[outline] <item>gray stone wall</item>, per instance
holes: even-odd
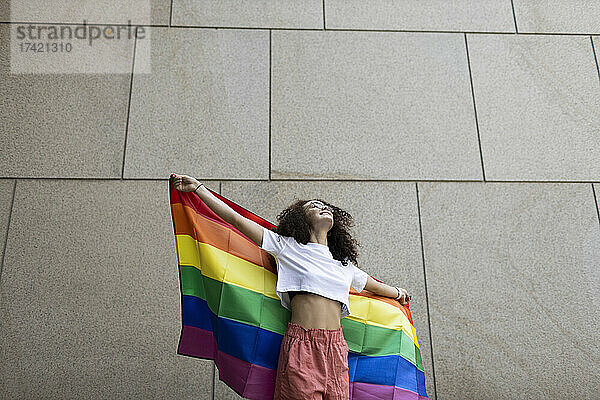
[[[355,234],[362,246],[359,261],[365,271],[383,281],[409,290],[430,399],[600,399],[600,71],[600,3],[595,1],[471,0],[438,1],[346,0],[158,0],[131,2],[126,12],[118,2],[48,0],[42,4],[14,0],[0,4],[0,250],[0,397],[8,399],[58,398],[235,399],[240,397],[220,381],[213,362],[176,355],[181,322],[179,282],[168,198],[168,176],[172,172],[194,176],[214,190],[275,223],[277,213],[296,198],[320,197],[349,211],[356,219]],[[97,43],[70,57],[30,57],[37,73],[15,73],[12,28],[29,23],[62,26],[81,24],[84,19],[91,24],[131,24],[147,30],[150,39]],[[121,64],[125,71],[92,72]]]

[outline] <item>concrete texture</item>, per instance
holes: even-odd
[[[401,33],[397,32],[273,31],[272,36],[273,65],[272,70],[272,126],[271,139],[273,179],[379,179],[458,179],[479,180],[482,176],[464,36],[460,34]]]
[[[10,20],[10,2],[6,1],[4,2],[0,2],[0,22],[9,22]]]
[[[0,168],[3,177],[53,178],[58,177],[83,178],[113,178],[121,176],[122,163],[127,117],[127,107],[130,77],[124,74],[11,74],[9,60],[9,25],[0,25],[0,78],[2,82],[2,96],[0,100],[0,146],[2,153]]]
[[[432,1],[426,2],[411,0],[398,1],[394,0],[372,0],[367,2],[358,0],[325,0],[326,29],[393,30],[444,31],[515,32],[514,20],[510,1],[484,0],[470,0]]]
[[[173,0],[173,7],[172,24],[179,26],[197,26],[210,27],[214,26],[227,27],[272,28],[322,29],[324,25],[322,0],[198,0]]]
[[[599,78],[600,76],[600,70],[598,70],[598,61],[600,58],[600,36],[591,36],[591,41],[592,41],[595,59],[597,70],[599,73]]]
[[[560,2],[549,0],[513,0],[516,19],[519,33],[533,32],[586,34],[593,33],[597,34],[600,33],[600,3],[593,0],[571,0],[564,2]]]
[[[600,222],[600,184],[593,184],[592,187],[593,192],[596,205],[596,210],[598,214],[598,218]]]
[[[600,232],[591,186],[587,184],[566,184],[474,183],[418,183],[422,220],[435,371],[438,399],[509,399],[513,398],[542,399],[578,398],[595,399],[600,395],[599,350],[597,344],[600,340]]]
[[[151,74],[134,74],[124,174],[128,178],[165,178],[173,171],[196,169],[198,179],[245,179],[252,178],[267,179],[269,175],[268,153],[269,133],[269,32],[265,30],[245,30],[181,29],[152,28],[152,41],[138,41],[137,54],[149,52],[152,69]]]
[[[91,180],[18,180],[1,280],[0,337],[2,360],[0,364],[0,392],[3,398],[106,398],[113,397],[136,398],[211,398],[212,386],[202,383],[206,376],[211,376],[212,362],[176,355],[181,325],[180,295],[175,251],[167,190],[162,181],[131,183]]]
[[[475,99],[486,179],[512,181],[534,180],[587,181],[600,179],[600,113],[600,83],[590,38],[581,36],[529,35],[467,35]]]
[[[15,181],[8,179],[0,179],[0,260],[4,259],[4,248],[6,240],[6,235],[9,223],[11,210],[11,204],[13,196]],[[0,275],[2,270],[0,265]],[[0,302],[1,304],[1,297]]]
[[[18,22],[65,23],[82,24],[84,20],[89,24],[128,24],[129,20],[133,24],[169,25],[170,4],[171,0],[143,0],[129,1],[107,0],[100,1],[92,0],[80,0],[76,2],[65,0],[49,0],[42,2],[32,2],[25,0],[9,0],[0,7],[0,20]]]

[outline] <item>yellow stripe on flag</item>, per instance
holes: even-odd
[[[276,291],[277,276],[264,268],[208,244],[199,242],[189,235],[175,235],[178,260],[180,265],[193,266],[200,270],[203,275],[214,280],[238,286],[264,295],[271,298],[279,300]],[[393,305],[367,297],[349,294],[349,306],[351,313],[347,318],[361,323],[393,330],[403,330],[419,348],[415,329],[404,313],[395,310]]]

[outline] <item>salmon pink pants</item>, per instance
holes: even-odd
[[[348,355],[349,348],[343,334],[343,327],[334,330],[324,329],[308,329],[289,321],[281,344],[275,385],[274,400],[349,400],[349,378]]]

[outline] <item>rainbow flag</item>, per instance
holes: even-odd
[[[282,306],[275,291],[277,276],[276,262],[272,255],[261,249],[238,230],[215,214],[196,194],[176,190],[170,178],[170,200],[179,270],[182,312],[182,328],[177,354],[214,360],[219,372],[219,378],[245,399],[272,400],[280,347],[291,313]],[[351,287],[349,294],[350,315],[342,319],[343,332],[350,349],[348,360],[351,400],[383,400],[426,399],[425,380],[416,333],[408,306],[402,306],[395,300],[375,295],[365,290],[359,293]],[[242,215],[272,230],[273,224],[209,189],[211,193]]]

